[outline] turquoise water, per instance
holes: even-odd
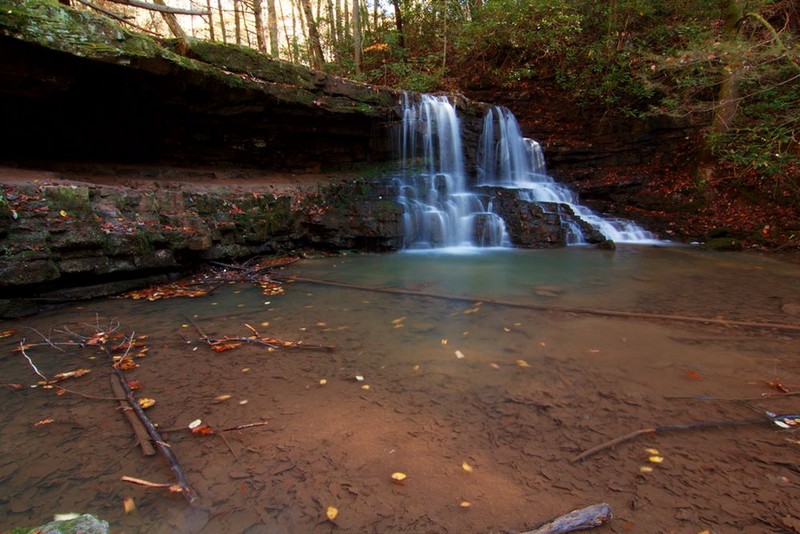
[[[779,402],[705,405],[667,399],[674,396],[753,397],[776,391],[765,384],[773,380],[794,388],[800,383],[797,330],[774,328],[742,328],[725,320],[800,326],[794,305],[800,304],[800,265],[751,254],[711,254],[688,247],[630,247],[611,252],[582,247],[551,250],[498,250],[465,255],[440,252],[306,258],[279,272],[287,280],[284,294],[268,296],[251,284],[226,284],[204,298],[145,301],[106,299],[71,304],[35,317],[0,324],[0,330],[17,329],[15,334],[0,340],[0,373],[3,385],[0,430],[0,528],[40,524],[59,512],[93,512],[110,521],[115,532],[483,532],[524,528],[583,504],[606,499],[632,525],[660,524],[667,530],[688,527],[675,519],[681,509],[707,510],[708,520],[688,524],[690,532],[710,527],[726,530],[752,516],[770,525],[791,511],[791,492],[773,495],[767,504],[757,504],[780,477],[797,478],[788,467],[771,466],[768,478],[750,472],[743,486],[730,477],[751,454],[783,454],[787,437],[768,429],[669,437],[645,443],[662,449],[675,476],[658,478],[658,486],[648,486],[639,473],[641,446],[622,447],[590,464],[573,465],[568,458],[597,443],[644,426],[698,420],[752,418],[754,410],[792,410]],[[45,376],[82,367],[92,372],[63,386],[92,397],[109,397],[108,356],[92,347],[51,346],[77,332],[87,337],[98,331],[145,336],[148,350],[128,376],[143,383],[139,394],[157,400],[147,413],[163,430],[201,502],[190,508],[180,496],[121,482],[122,475],[169,483],[173,475],[162,457],[143,458],[115,402],[40,388],[31,366],[16,349],[24,339],[30,359]],[[262,336],[334,348],[327,350],[270,349],[250,343],[217,354],[201,338],[247,338],[252,328]],[[219,436],[194,437],[185,428],[197,418],[217,429],[264,421],[266,426]],[[714,324],[615,317],[581,310],[663,314],[723,320]],[[406,486],[391,484],[390,473],[399,471],[410,475]],[[335,526],[324,518],[330,504],[341,510]],[[627,503],[646,498],[654,505],[631,511]],[[675,502],[687,484],[703,488]],[[132,497],[137,510],[124,513],[122,502]],[[475,467],[467,479],[461,462]]]

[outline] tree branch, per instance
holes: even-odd
[[[109,0],[109,1],[125,5],[166,13],[189,15],[196,15],[205,16],[209,15],[209,12],[205,10],[198,10],[175,8],[137,0]]]

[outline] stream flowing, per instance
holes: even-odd
[[[795,506],[790,489],[799,483],[788,464],[763,462],[787,453],[787,436],[768,426],[655,438],[628,445],[580,465],[568,462],[573,455],[606,440],[645,426],[700,420],[751,418],[765,410],[800,411],[790,403],[753,401],[750,405],[666,399],[675,397],[754,398],[776,392],[768,382],[800,387],[798,331],[621,318],[560,311],[565,306],[800,326],[800,266],[748,253],[712,254],[689,247],[620,246],[615,252],[578,247],[550,250],[493,250],[471,255],[411,254],[310,258],[283,269],[281,275],[360,286],[360,290],[310,282],[286,283],[284,294],[268,295],[248,284],[226,284],[204,297],[149,301],[114,298],[65,305],[34,317],[0,323],[0,331],[17,330],[0,341],[1,410],[0,419],[0,529],[45,523],[54,513],[91,512],[109,521],[114,532],[482,532],[523,529],[591,502],[609,501],[617,519],[635,526],[691,531],[755,524],[775,524]],[[160,483],[174,482],[164,458],[142,456],[116,402],[38,388],[33,365],[46,377],[83,367],[91,373],[62,383],[66,388],[96,397],[110,397],[108,356],[92,347],[52,347],[45,341],[64,339],[66,330],[89,335],[99,330],[145,335],[147,350],[127,376],[143,385],[137,394],[157,400],[147,413],[159,425],[201,500],[192,508],[178,495],[121,481],[125,475]],[[200,338],[248,337],[253,328],[262,336],[335,347],[335,351],[269,348],[251,343],[216,353]],[[197,418],[216,429],[267,421],[267,425],[224,435],[194,436],[186,427]],[[644,447],[658,447],[667,461],[650,477],[639,472]],[[415,296],[365,290],[391,288],[430,294]],[[497,305],[493,300],[535,305],[538,309]],[[405,485],[392,484],[393,471],[408,475]],[[329,505],[339,510],[334,522],[325,517]],[[137,509],[125,513],[124,499],[133,499]],[[785,495],[772,481],[788,479]],[[24,339],[30,362],[17,350]],[[682,521],[679,509],[698,512]]]

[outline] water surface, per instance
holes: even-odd
[[[0,341],[2,383],[24,385],[23,390],[4,388],[0,418],[0,528],[40,524],[57,512],[92,512],[110,521],[115,532],[485,532],[528,529],[554,516],[598,501],[611,503],[617,532],[785,529],[785,519],[799,515],[794,495],[799,487],[796,436],[769,424],[646,436],[578,463],[569,462],[580,451],[637,429],[659,425],[757,417],[765,411],[799,412],[792,397],[773,399],[774,385],[800,388],[797,329],[737,327],[737,321],[800,325],[794,306],[800,303],[800,266],[750,254],[712,254],[685,247],[621,247],[614,252],[574,247],[541,251],[503,250],[470,255],[437,253],[305,259],[282,271],[282,275],[358,286],[352,289],[315,282],[288,283],[284,294],[267,296],[250,284],[224,285],[205,298],[147,301],[108,299],[81,303],[0,326],[18,333]],[[192,508],[179,496],[122,482],[121,475],[172,483],[172,473],[162,457],[142,457],[115,402],[28,387],[39,380],[17,348],[22,338],[36,344],[25,351],[45,376],[82,367],[93,371],[63,386],[96,397],[109,396],[108,356],[92,347],[57,350],[43,342],[65,339],[66,331],[90,334],[99,330],[147,336],[147,353],[128,374],[144,386],[138,393],[158,401],[147,413],[162,429],[201,500]],[[252,336],[251,327],[262,336],[335,347],[335,351],[268,348],[250,343],[218,354],[200,339]],[[723,319],[732,324],[637,319],[576,313],[575,308]],[[197,418],[218,429],[267,420],[266,426],[200,438],[183,429]],[[658,449],[664,463],[648,464],[648,447]],[[393,471],[409,475],[404,486],[391,483]],[[413,291],[427,296],[370,291],[365,288]],[[328,505],[340,509],[334,524],[325,518]],[[132,497],[138,509],[125,514],[122,501]]]

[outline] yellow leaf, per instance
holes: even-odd
[[[15,335],[17,331],[16,329],[7,329],[9,330],[0,331],[0,339],[6,338]]]
[[[407,474],[400,472],[394,472],[391,476],[392,482],[396,484],[404,484],[407,478]]]
[[[472,506],[472,503],[468,501],[461,501],[460,506],[462,508],[468,508]]]
[[[658,455],[660,454],[658,450],[654,448],[649,448],[645,449],[645,452],[650,455]]]
[[[653,470],[653,468],[649,466],[640,466],[639,470],[640,472],[645,474],[647,473],[651,473]]]
[[[335,520],[335,519],[338,515],[339,511],[336,507],[332,506],[328,506],[326,510],[326,517],[331,521]]]
[[[322,379],[320,379],[319,384],[321,385],[325,385],[327,382],[328,381],[324,378]]]
[[[464,461],[463,463],[462,461],[462,469],[467,473],[471,473],[473,472],[473,468],[472,467],[468,462]]]
[[[67,217],[67,215],[68,215],[66,211],[62,209],[59,213],[61,217]]]
[[[447,345],[448,341],[448,339],[446,338],[442,338],[441,341],[441,345]]]
[[[132,512],[136,510],[135,500],[131,497],[127,497],[123,499],[123,503],[124,511],[126,514]]]
[[[516,364],[520,367],[530,367],[530,366],[525,360],[519,359],[520,360],[516,360]]]
[[[648,457],[648,461],[652,463],[661,464],[664,460],[664,458],[660,456],[655,455]]]
[[[413,372],[414,371],[418,371],[420,369],[420,365],[418,364],[417,364],[412,367]]]
[[[141,408],[146,409],[153,406],[156,402],[155,399],[149,398],[142,398],[138,400],[138,404],[139,404]]]
[[[396,324],[395,325],[402,323],[406,318],[405,316],[397,318],[393,320],[392,319],[392,324]]]
[[[223,394],[216,397],[215,400],[219,401],[223,401],[227,400],[231,398],[231,395],[229,394]]]
[[[457,350],[456,349],[455,354],[458,359],[462,359],[465,357],[463,353],[459,350]]]
[[[363,390],[368,390],[370,389],[370,385],[366,384],[365,384],[361,386]]]

